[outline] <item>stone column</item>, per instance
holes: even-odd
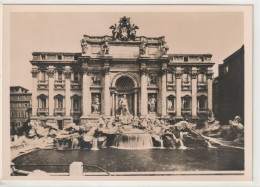
[[[65,116],[70,116],[70,91],[71,87],[70,89],[71,82],[70,77],[71,79],[71,71],[69,66],[66,66],[65,69],[64,73],[65,79],[65,108],[66,106],[65,111]]]
[[[161,95],[160,93],[161,97],[161,114],[162,116],[166,116],[167,115],[166,110],[166,77],[167,69],[163,69],[161,73],[162,73],[161,78]]]
[[[38,72],[37,68],[33,68],[31,72],[32,74],[32,97],[31,101],[32,107],[32,117],[38,116],[37,115],[38,103],[37,95],[37,91],[38,77]]]
[[[192,81],[192,118],[197,118],[197,107],[198,109],[197,104],[197,71],[196,67],[192,67],[192,75],[191,73]]]
[[[118,93],[116,91],[115,96],[115,109],[117,115],[118,103]]]
[[[115,116],[115,93],[113,90],[112,95],[112,116]]]
[[[147,92],[147,69],[145,68],[141,68],[141,112],[140,110],[141,116],[146,116],[148,113],[148,104],[147,99],[148,101]]]
[[[178,118],[182,118],[181,113],[181,105],[182,107],[181,98],[181,91],[182,93],[181,80],[182,72],[180,67],[177,67],[175,75],[176,75],[176,117]]]
[[[87,67],[83,67],[82,70],[83,77],[82,86],[82,91],[83,95],[82,102],[82,118],[89,116],[91,113],[91,100],[90,83],[91,85],[90,73],[89,69]]]
[[[137,113],[138,99],[138,94],[137,96],[138,92],[139,91],[135,91],[134,96],[134,116],[135,116],[139,115]]]
[[[212,70],[208,70],[207,76],[207,80],[208,94],[208,110],[211,111],[212,111],[212,78],[213,74]]]
[[[103,67],[103,72],[104,76],[103,83],[102,93],[103,97],[102,96],[103,110],[103,115],[108,116],[112,115],[110,113],[110,84],[109,66],[105,66],[107,67]]]
[[[49,99],[48,97],[49,103],[49,116],[53,116],[54,112],[54,75],[55,71],[54,73],[54,68],[53,66],[49,66],[49,68],[47,72],[49,79],[49,86],[48,84],[49,92]]]

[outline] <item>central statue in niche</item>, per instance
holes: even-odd
[[[119,117],[120,121],[124,124],[129,124],[129,123],[133,117],[129,110],[128,103],[126,96],[127,95],[123,95],[123,96],[124,97],[120,98],[119,103],[119,111],[120,113]]]
[[[126,116],[131,115],[129,111],[128,104],[128,102],[126,98],[126,95],[122,95],[124,96],[119,100],[120,111],[120,115]]]

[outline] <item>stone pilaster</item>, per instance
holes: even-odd
[[[89,116],[91,113],[91,101],[90,84],[91,84],[90,71],[88,67],[83,67],[82,70],[83,77],[82,86],[82,91],[83,95],[82,102],[82,117],[80,118],[85,118]]]
[[[103,79],[102,91],[103,109],[102,111],[103,115],[108,116],[110,116],[110,108],[111,110],[110,105],[110,77],[109,73],[110,69],[109,66],[109,62],[105,62],[104,64],[103,71],[104,78]]]
[[[54,68],[53,66],[49,66],[48,71],[47,69],[47,74],[49,78],[49,83],[48,87],[49,91],[49,99],[48,97],[49,103],[49,116],[53,116],[54,112],[54,75],[55,73]]]
[[[138,115],[137,111],[138,101],[138,91],[135,91],[134,98],[134,116],[137,116]]]
[[[65,69],[64,73],[65,79],[65,108],[66,106],[65,111],[65,116],[70,116],[70,106],[71,108],[70,99],[70,95],[71,79],[70,81],[71,75],[71,71],[69,66],[66,66]]]
[[[192,71],[191,75],[192,79],[192,118],[195,119],[197,118],[197,75],[198,75],[196,67],[192,67]]]
[[[212,111],[212,78],[213,74],[212,70],[208,70],[207,75],[206,73],[207,79],[208,94],[208,110],[211,111]]]
[[[162,116],[166,116],[167,112],[166,114],[166,77],[167,69],[163,69],[161,72],[161,88],[160,90],[161,94],[160,92],[161,98],[161,114]]]
[[[181,98],[181,91],[182,93],[181,80],[182,72],[180,67],[177,67],[176,70],[176,74],[175,72],[176,78],[176,110],[177,108],[176,113],[176,117],[178,118],[182,118],[181,113],[181,105],[182,107]]]
[[[141,101],[140,105],[141,103],[141,109],[140,107],[141,111],[140,109],[141,116],[146,116],[148,113],[148,104],[147,99],[148,101],[147,90],[147,70],[146,65],[142,65],[140,69],[141,75]]]
[[[35,117],[37,114],[38,103],[37,96],[37,92],[38,76],[38,70],[37,68],[33,68],[31,72],[32,74],[32,104],[31,102],[32,106],[32,117]]]

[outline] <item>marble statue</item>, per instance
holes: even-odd
[[[156,108],[156,101],[157,103],[155,96],[156,95],[152,95],[152,96],[149,101],[148,103],[149,107],[149,111],[151,112],[155,112]]]
[[[125,94],[122,98],[121,97],[119,101],[120,111],[120,115],[121,115],[125,116],[130,115],[130,114],[127,101],[126,96]]]
[[[97,94],[93,99],[92,103],[93,113],[98,113],[99,112],[100,104],[99,98]]]
[[[82,39],[81,42],[82,53],[84,54],[88,53],[87,52],[88,46],[87,48],[88,45],[84,39]]]
[[[143,42],[140,46],[140,55],[145,55],[146,53],[146,44],[147,46],[146,42]]]
[[[103,50],[104,54],[109,54],[109,50],[110,46],[108,41],[105,41],[105,42],[103,46]]]

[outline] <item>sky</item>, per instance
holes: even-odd
[[[212,60],[215,64],[213,68],[215,78],[218,74],[218,64],[223,63],[223,60],[241,47],[244,42],[244,32],[243,13],[237,12],[180,12],[134,13],[129,12],[119,13],[105,12],[107,13],[88,13],[90,12],[72,13],[58,12],[56,13],[30,12],[11,13],[10,22],[10,41],[11,47],[10,52],[11,56],[10,61],[11,71],[10,86],[22,86],[30,90],[32,89],[31,67],[30,61],[32,58],[32,52],[81,52],[80,42],[84,34],[92,36],[112,35],[111,30],[108,28],[115,23],[118,23],[120,17],[131,17],[131,22],[140,27],[137,31],[137,36],[157,37],[164,36],[169,48],[168,54],[199,53],[209,53],[213,55]]]

